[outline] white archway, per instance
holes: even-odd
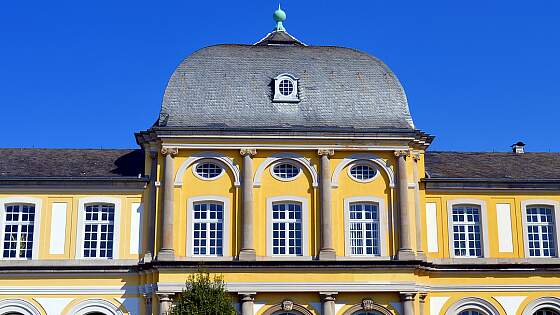
[[[228,168],[232,171],[234,178],[234,185],[239,188],[240,184],[240,171],[238,166],[228,157],[222,153],[214,152],[206,151],[208,152],[202,152],[196,153],[189,157],[182,163],[177,172],[174,183],[174,187],[181,187],[183,184],[183,178],[186,171],[192,164],[199,160],[204,159],[215,160],[222,163],[220,164]]]
[[[318,184],[318,175],[317,171],[313,166],[310,161],[301,155],[293,153],[278,153],[267,158],[264,162],[260,164],[255,174],[253,182],[253,187],[260,187],[261,183],[262,175],[267,167],[276,162],[280,160],[289,160],[293,161],[308,170],[312,178],[312,186],[317,188]]]
[[[19,299],[6,299],[4,300],[0,300],[0,315],[8,314],[13,313],[20,313],[24,315],[41,315],[41,312],[31,303],[25,300]]]
[[[393,170],[388,166],[387,162],[382,159],[374,154],[366,153],[358,153],[345,158],[338,164],[333,173],[331,181],[331,188],[338,188],[338,182],[341,172],[350,164],[361,160],[370,162],[376,164],[379,168],[385,172],[389,180],[389,186],[394,189],[395,185],[395,178]]]
[[[109,301],[102,299],[88,299],[90,300],[85,300],[79,303],[72,308],[67,314],[70,315],[86,315],[91,313],[98,312],[107,315],[123,315],[123,314],[118,307]]]
[[[522,315],[534,315],[538,311],[543,309],[547,309],[552,310],[560,314],[560,299],[555,297],[542,297],[536,299],[528,304],[523,311]]]
[[[464,311],[469,310],[475,310],[479,312],[484,315],[498,315],[500,314],[497,308],[490,302],[480,298],[476,297],[467,297],[459,300],[450,306],[446,311],[445,315],[456,315]]]

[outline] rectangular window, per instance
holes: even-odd
[[[113,204],[91,204],[85,206],[84,235],[83,258],[113,258],[114,226],[114,219],[115,209]]]
[[[32,259],[35,213],[35,209],[34,205],[22,204],[12,204],[5,207],[5,224],[3,246],[3,258],[26,259]]]
[[[349,226],[350,224],[349,237],[351,255],[363,256],[376,256],[380,255],[380,237],[379,208],[377,204],[373,203],[359,203],[350,203],[349,208]]]
[[[526,208],[527,228],[527,234],[529,253],[529,257],[552,257],[556,256],[555,230],[554,223],[553,208],[548,206],[531,206]]]
[[[454,251],[454,255],[460,257],[482,257],[481,226],[480,210],[478,206],[465,205],[461,205],[459,206],[453,206],[452,213],[453,245]]]
[[[200,202],[194,204],[193,219],[193,255],[198,256],[223,256],[223,227],[224,207],[222,203],[216,202]]]
[[[272,251],[273,255],[301,256],[303,251],[302,246],[302,207],[301,203],[295,202],[278,202],[272,204]]]

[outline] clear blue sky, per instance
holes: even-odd
[[[264,0],[242,1],[167,1],[1,1],[0,6],[0,102],[2,117],[0,147],[136,147],[133,132],[148,129],[156,119],[167,80],[178,63],[196,49],[217,43],[253,43],[273,28],[272,14],[279,1]],[[285,26],[290,33],[308,44],[345,46],[359,49],[376,56],[388,64],[405,86],[416,127],[436,136],[433,150],[502,151],[517,140],[526,141],[528,151],[560,151],[560,5],[557,1],[389,1],[281,0],[288,17]]]

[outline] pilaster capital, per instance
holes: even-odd
[[[420,292],[418,296],[419,298],[419,302],[421,303],[425,303],[425,301],[427,297],[427,293],[423,292],[421,294]]]
[[[172,294],[166,293],[157,293],[158,298],[160,303],[163,302],[172,302]]]
[[[178,148],[168,147],[163,147],[161,150],[161,154],[165,156],[167,155],[171,155],[173,157],[177,155],[178,153]]]
[[[329,157],[334,155],[334,149],[329,149],[321,148],[323,149],[318,149],[318,155],[320,156],[327,155],[325,156]]]
[[[415,162],[419,161],[421,157],[421,153],[422,152],[418,151],[415,150],[411,152],[411,156]]]
[[[393,152],[396,157],[405,157],[405,158],[409,156],[410,154],[410,150],[397,150]]]
[[[255,297],[256,293],[257,292],[238,292],[239,297],[241,302],[254,302]]]
[[[255,156],[257,154],[257,150],[253,148],[241,148],[240,151],[240,155],[243,156]]]
[[[415,297],[418,294],[415,292],[400,292],[401,299],[403,302],[410,301],[414,301]]]
[[[150,293],[144,293],[144,295],[143,296],[146,302],[146,304],[152,304],[152,294]]]
[[[327,302],[332,301],[332,302],[336,301],[336,294],[337,296],[338,292],[319,292],[320,296],[322,301]]]

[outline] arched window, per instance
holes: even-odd
[[[542,297],[534,300],[527,304],[525,308],[522,313],[522,315],[560,315],[560,298],[552,297]]]
[[[352,314],[353,315],[381,315],[383,314],[373,311],[359,311]]]
[[[480,298],[474,297],[468,297],[459,300],[449,307],[444,315],[498,315],[500,314],[497,308],[490,302]]]
[[[551,309],[543,308],[545,309],[540,309],[535,312],[534,315],[560,315],[560,313],[558,311]]]
[[[485,315],[483,314],[477,310],[468,309],[470,310],[465,310],[460,312],[458,315]]]
[[[217,163],[212,162],[208,161],[204,161],[195,164],[194,168],[194,172],[197,177],[204,180],[211,180],[219,178],[224,172],[224,168]]]

